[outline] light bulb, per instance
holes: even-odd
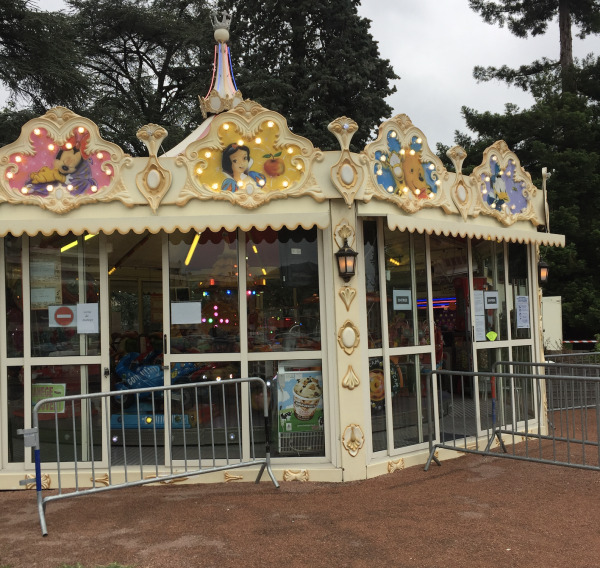
[[[67,143],[66,146],[66,148],[69,150],[73,148],[71,147],[73,147],[71,143]]]
[[[429,194],[429,199],[434,199],[435,197],[435,193],[431,192],[433,193]]]
[[[487,189],[483,189],[482,192],[484,195],[487,194]]]
[[[393,187],[391,186],[388,187],[388,192],[391,193],[393,192]]]
[[[268,127],[271,128],[274,126],[274,122],[273,121],[269,121],[267,124]]]
[[[404,186],[403,188],[403,192],[406,193],[408,193],[409,189],[407,186]]]
[[[211,153],[212,152],[209,151],[205,152],[205,156],[206,158],[210,158],[211,157]]]
[[[300,164],[299,163],[296,167],[297,170],[302,170],[302,165]]]
[[[98,187],[96,185],[92,185],[91,187],[91,191],[94,193],[98,191]]]
[[[430,170],[434,170],[435,169],[435,165],[434,164],[430,164],[429,167]]]
[[[244,145],[244,141],[241,139],[240,138],[237,142],[238,146],[242,146]]]
[[[440,186],[441,184],[441,180],[436,180],[435,185]]]
[[[496,208],[496,204],[494,203],[492,203],[491,206],[491,208]]]
[[[241,182],[238,182],[238,186],[241,188],[245,187],[244,186],[244,182],[243,181],[239,181]]]
[[[405,153],[405,149],[401,149],[400,152],[401,155],[404,155]]]
[[[384,155],[383,155],[380,157],[380,161],[383,162],[387,161],[386,160],[386,156]]]
[[[34,134],[38,136],[42,133],[41,132],[39,128],[35,128],[37,129],[34,129]]]
[[[7,171],[6,176],[8,179],[12,179],[13,178],[13,174],[12,172],[8,172]]]
[[[394,131],[392,131],[390,135],[392,138],[396,138],[397,137],[397,133]]]
[[[218,189],[218,184],[214,183],[212,186],[213,191],[214,190]]]
[[[84,133],[85,129],[83,127],[79,127],[78,130],[79,133]]]
[[[418,137],[416,141],[419,145],[420,144],[422,143],[422,140],[419,136],[419,139]]]
[[[258,136],[255,140],[256,145],[257,144],[260,144],[262,141],[263,140],[259,137]]]
[[[499,174],[501,177],[504,173],[504,171],[500,170],[499,173]]]
[[[511,176],[511,172],[509,171],[507,171],[506,174],[509,178]]]
[[[112,175],[112,171],[111,169],[107,169],[106,172],[106,173],[108,176]]]
[[[286,188],[288,187],[289,183],[286,181],[283,182],[283,187]]]
[[[49,184],[46,188],[48,192],[52,192],[54,188],[53,185]]]
[[[224,130],[228,130],[229,129],[229,125],[230,124],[227,123],[223,124],[223,128]]]
[[[28,193],[28,189],[27,187],[23,187],[22,186],[21,191],[23,194],[27,194]]]
[[[287,152],[289,153],[287,154],[292,154],[294,150],[293,149],[291,146],[290,148],[288,148]]]
[[[258,181],[258,183],[261,187],[265,185],[265,181],[261,179],[261,180]],[[215,188],[216,190],[216,187]]]
[[[69,184],[67,187],[68,192],[69,191],[72,191],[73,189],[73,185]]]
[[[410,150],[410,155],[415,155],[415,150],[413,149]]]
[[[101,159],[99,160],[103,159],[104,156],[102,152],[99,152],[97,155],[98,159]]]
[[[489,182],[490,181],[490,177],[488,176],[486,176],[485,179],[486,182]]]
[[[418,195],[419,195],[421,191],[419,191],[421,190],[417,188],[416,190],[415,188],[415,194]]]
[[[22,157],[20,156],[16,156],[15,158],[15,162],[20,163],[22,161]]]
[[[204,172],[203,171],[201,168],[197,168],[196,171],[197,174],[200,175]]]
[[[54,144],[49,144],[48,147],[49,150],[52,151],[55,149],[55,148]]]

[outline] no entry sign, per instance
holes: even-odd
[[[77,306],[49,306],[49,327],[76,327],[77,325],[76,318]]]

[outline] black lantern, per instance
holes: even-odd
[[[356,252],[350,247],[346,238],[343,245],[338,252],[334,253],[337,259],[339,272],[340,277],[347,283],[355,273],[355,264],[358,253]]]
[[[545,285],[548,281],[549,269],[549,265],[542,259],[538,262],[538,276],[540,285]]]

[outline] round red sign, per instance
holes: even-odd
[[[66,306],[62,306],[55,311],[54,318],[57,324],[64,326],[68,326],[73,322],[74,318],[74,313],[72,309]]]

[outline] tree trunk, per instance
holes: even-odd
[[[574,75],[573,60],[571,23],[570,4],[571,0],[559,0],[559,20],[560,42],[560,60],[562,79],[562,84],[563,92],[576,92],[576,87]]]

